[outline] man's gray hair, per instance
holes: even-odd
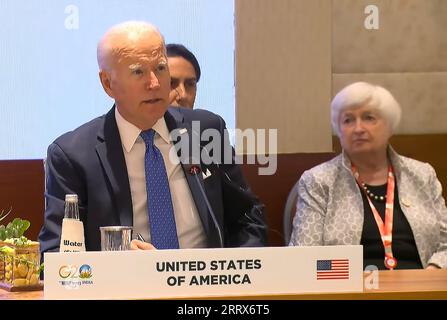
[[[107,57],[111,54],[114,49],[111,45],[111,41],[114,37],[119,36],[125,35],[129,40],[137,40],[143,34],[150,32],[154,32],[160,35],[160,37],[164,43],[163,37],[157,27],[147,22],[143,21],[127,21],[113,26],[106,32],[98,43],[97,48],[97,59],[100,70],[103,70],[107,68]]]
[[[366,82],[355,82],[345,87],[335,95],[331,103],[331,121],[332,127],[336,134],[340,137],[340,114],[347,109],[352,109],[359,108],[366,105],[376,110],[380,113],[391,128],[392,134],[400,123],[401,115],[401,108],[399,104],[388,90],[380,86],[371,84]]]

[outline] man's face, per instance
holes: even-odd
[[[155,32],[148,32],[135,39],[130,39],[126,37],[115,38],[112,45],[114,49],[108,60],[108,69],[100,72],[101,81],[105,90],[115,101],[116,106],[121,115],[127,120],[143,130],[151,128],[165,113],[169,104],[170,78],[164,45],[161,36]]]
[[[169,57],[168,59],[169,69],[171,77],[171,84],[170,103],[175,106],[187,107],[192,109],[194,105],[196,95],[197,85],[197,79],[195,71],[193,65],[188,61],[182,57]]]

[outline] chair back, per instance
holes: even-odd
[[[296,206],[298,194],[298,181],[297,181],[292,188],[289,193],[287,199],[283,215],[283,222],[284,238],[286,247],[289,243],[292,231],[293,219],[295,215],[296,211]]]

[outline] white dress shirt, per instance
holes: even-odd
[[[174,212],[179,243],[179,248],[197,248],[206,247],[206,236],[186,179],[180,163],[179,164],[178,157],[176,163],[172,163],[169,159],[169,152],[171,147],[173,147],[167,126],[164,118],[162,117],[155,124],[153,128],[156,133],[154,137],[154,142],[156,146],[160,151],[163,157],[167,173]],[[140,136],[141,130],[137,127],[123,118],[119,113],[117,108],[115,108],[115,116],[122,143],[128,174],[131,193],[133,212],[133,230],[134,238],[137,233],[141,234],[147,242],[150,242],[150,231],[147,198],[145,170],[145,156],[146,146],[143,140]]]

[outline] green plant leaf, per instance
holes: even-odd
[[[0,240],[4,241],[3,240],[11,238],[18,238],[22,237],[25,232],[30,226],[30,222],[27,220],[23,220],[19,218],[15,218],[14,220],[8,223],[6,227],[3,225],[0,226]]]
[[[7,227],[10,225],[8,225],[5,230],[5,239],[12,238],[13,236],[12,229]]]
[[[20,220],[18,223],[18,237],[21,237],[30,226],[30,222],[27,220]]]
[[[0,241],[4,241],[6,238],[6,229],[4,225],[0,225]]]
[[[44,272],[44,263],[41,263],[40,267],[39,268],[37,273],[40,274],[43,270]]]
[[[13,222],[9,222],[6,227],[6,232],[7,238],[13,238],[15,233],[14,232]]]

